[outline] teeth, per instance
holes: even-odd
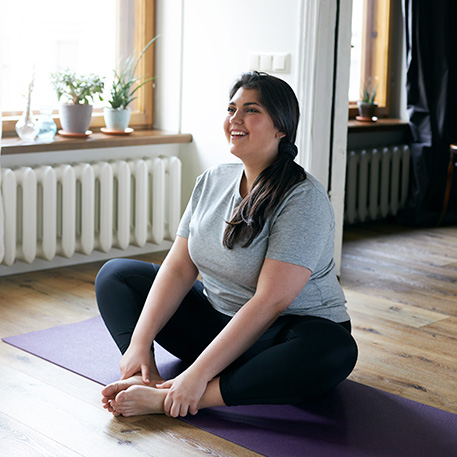
[[[232,131],[231,134],[233,136],[243,136],[247,135],[247,133],[239,131]]]

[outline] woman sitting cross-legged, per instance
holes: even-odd
[[[256,72],[242,75],[231,90],[224,127],[230,150],[242,163],[215,166],[199,177],[179,226],[176,239],[162,266],[134,260],[118,259],[107,262],[97,276],[96,291],[99,308],[105,323],[123,355],[120,362],[121,379],[102,389],[104,407],[118,417],[162,412],[173,417],[197,413],[199,409],[213,406],[257,404],[297,404],[315,398],[338,384],[351,373],[357,358],[357,346],[351,334],[351,324],[345,305],[345,298],[336,276],[333,258],[334,240],[334,216],[326,191],[321,184],[294,161],[298,149],[294,145],[299,117],[298,102],[290,86],[279,78]],[[153,349],[154,340],[190,366],[173,380],[162,380],[156,365]]]

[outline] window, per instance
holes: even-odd
[[[13,132],[18,117],[25,109],[26,100],[24,96],[34,74],[34,86],[31,105],[35,115],[39,114],[40,109],[52,108],[56,117],[58,112],[57,98],[50,83],[50,74],[68,68],[83,74],[94,73],[105,78],[105,100],[108,96],[114,69],[129,55],[141,49],[154,35],[154,0],[79,0],[72,11],[59,0],[22,0],[17,2],[1,0],[2,4],[0,19],[1,87],[0,98],[4,121],[3,132]],[[132,125],[152,126],[152,87],[145,84],[132,105]],[[146,53],[139,66],[139,74],[153,76],[153,48]],[[97,100],[94,104],[94,112],[91,127],[103,126],[102,108],[107,104]]]
[[[353,0],[352,39],[349,95],[350,105],[350,117],[354,117],[356,113],[356,104],[365,85],[370,85],[376,89],[376,96],[375,100],[378,104],[378,115],[386,117],[389,113],[390,103],[391,74],[392,16],[392,0]]]

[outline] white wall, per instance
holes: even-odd
[[[338,58],[349,57],[352,0],[340,0],[339,28],[335,0],[231,0],[157,0],[157,29],[162,36],[157,45],[157,86],[159,93],[156,102],[156,128],[176,126],[183,132],[193,133],[193,144],[182,146],[180,156],[183,163],[183,203],[187,202],[197,176],[207,168],[218,163],[235,160],[228,152],[222,128],[230,86],[240,73],[250,70],[250,53],[290,54],[290,65],[288,73],[278,75],[291,84],[301,102],[302,120],[298,134],[299,155],[296,160],[318,178],[326,186],[331,185],[331,194],[337,222],[336,261],[338,266],[342,240],[344,201],[344,165],[346,151],[347,119],[336,112],[332,120],[332,97],[347,104],[348,77],[338,64],[336,91],[333,95],[335,32],[340,30],[337,40],[342,49],[347,47],[347,53],[338,51]],[[329,176],[332,132],[341,153],[341,160],[332,162],[334,176]],[[181,74],[181,81],[177,80],[177,74]]]
[[[155,128],[175,132],[180,131],[181,119],[181,84],[182,32],[182,4],[183,0],[156,0],[156,31],[159,37],[155,44],[155,95],[154,120]]]
[[[229,88],[239,74],[249,70],[249,53],[283,53],[292,55],[289,74],[277,74],[296,88],[296,62],[298,43],[298,16],[300,0],[234,0],[230,1],[214,0],[157,0],[157,31],[162,35],[157,42],[157,74],[156,127],[165,129],[180,128],[182,132],[192,133],[194,140],[191,145],[185,145],[180,149],[184,172],[183,201],[187,201],[197,175],[209,167],[221,162],[234,160],[229,153],[222,127],[227,105]],[[182,69],[182,82],[176,77]],[[179,43],[182,38],[182,56],[179,50]],[[179,96],[183,98],[179,106]]]

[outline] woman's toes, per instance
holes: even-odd
[[[118,392],[123,389],[122,388],[121,384],[119,381],[112,383],[104,387],[101,392],[104,398],[103,397],[102,401],[106,402],[105,399],[114,398]]]
[[[121,392],[126,390],[130,387],[136,385],[143,385],[142,381],[141,376],[137,375],[132,376],[132,377],[114,382],[104,387],[101,392],[103,396],[101,400],[105,408],[109,410],[106,406],[110,401],[115,400],[116,396]]]
[[[163,402],[167,391],[143,386],[132,386],[125,390],[122,391],[117,394],[115,399],[109,402],[115,416],[122,415],[126,417],[131,416],[149,414],[156,414],[163,413]]]
[[[127,390],[123,390],[117,394],[115,399],[116,405],[120,405],[123,402],[127,400]]]

